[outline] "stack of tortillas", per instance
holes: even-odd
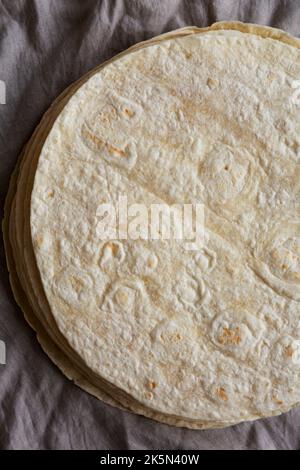
[[[278,30],[239,23],[218,23],[207,29],[185,28],[137,45],[89,73],[60,96],[45,115],[24,151],[11,182],[4,223],[6,252],[14,294],[43,348],[64,374],[81,387],[105,402],[173,425],[200,428],[221,427],[286,411],[300,402],[300,100],[296,93],[300,87],[300,41]],[[114,204],[125,194],[129,204],[203,204],[205,209],[205,244],[198,250],[186,250],[179,240],[101,239],[97,230],[99,204]]]

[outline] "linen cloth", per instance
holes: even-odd
[[[6,104],[0,104],[0,177],[1,219],[10,176],[22,147],[53,100],[71,83],[93,67],[138,42],[171,30],[190,25],[202,27],[221,20],[237,20],[274,26],[285,30],[296,36],[300,36],[300,0],[217,0],[213,1],[189,0],[0,0],[0,79],[6,84]],[[7,365],[0,365],[0,449],[256,449],[300,449],[300,408],[281,416],[252,423],[245,423],[222,430],[196,431],[170,427],[111,407],[97,400],[67,380],[41,349],[33,332],[27,324],[14,300],[9,284],[2,239],[0,245],[0,340],[6,341]]]

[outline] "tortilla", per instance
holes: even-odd
[[[162,421],[192,427],[217,427],[286,411],[299,402],[298,319],[299,274],[297,249],[299,202],[297,135],[299,110],[291,98],[299,67],[299,42],[277,31],[238,24],[219,24],[203,31],[189,28],[139,46],[86,77],[66,93],[48,113],[26,151],[12,213],[10,238],[20,281],[29,300],[35,315],[50,338],[45,341],[64,353],[70,377],[87,377],[76,381],[102,399],[107,389],[109,401]],[[188,252],[177,242],[122,240],[109,245],[97,236],[95,223],[98,200],[113,201],[123,192],[131,202],[143,204],[197,202],[205,204],[207,243],[198,253]],[[104,254],[112,245],[121,256],[108,256]],[[286,195],[279,191],[288,182]],[[284,220],[277,208],[284,208]]]

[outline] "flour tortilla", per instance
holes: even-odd
[[[209,401],[208,404],[210,409],[208,410],[210,413],[214,413],[214,406],[218,408],[217,412],[217,414],[219,410],[218,418],[220,415],[223,419],[219,422],[226,424],[224,423],[229,423],[231,421],[229,419],[224,419],[225,415],[227,417],[231,416],[229,412],[230,408],[232,408],[232,404],[226,402],[232,397],[228,397],[228,390],[227,390],[225,385],[216,386],[215,387],[213,383],[212,384],[208,384],[207,389],[204,390],[205,392],[208,396],[208,400],[212,400],[212,392],[219,394],[221,394],[221,397],[219,397],[222,401],[227,403],[218,403],[214,404],[215,403]],[[279,412],[281,410],[284,411],[284,410],[289,408],[290,404],[285,405],[285,407],[281,406],[279,411],[278,406],[279,404],[283,406],[283,403],[280,404],[279,401],[281,401],[274,392],[272,399],[277,401],[274,401],[274,407],[271,409],[267,409],[267,412],[262,406],[262,411],[260,410],[256,410],[256,414],[252,414],[248,412],[247,406],[240,407],[243,409],[238,409],[239,414],[237,418],[236,414],[234,418],[236,420],[240,420],[242,416],[242,414],[245,418],[243,419],[250,419],[252,416],[252,419],[262,415],[263,414],[274,414]],[[253,328],[256,333],[260,327],[264,325],[258,322],[262,320],[253,318],[255,316],[250,316],[247,314],[242,318],[246,323],[246,325],[249,330],[249,325]],[[251,190],[252,192],[256,190],[256,188],[251,187],[251,184],[247,189],[247,185],[245,185],[248,192],[247,193],[245,197],[241,197],[239,201],[243,201],[241,202],[246,205],[249,199],[249,193],[251,196]],[[210,201],[209,199],[209,204],[214,204],[213,210],[219,210],[220,205],[224,204],[223,203],[222,199],[218,201],[218,198],[214,198],[214,200]],[[207,165],[205,161],[204,160],[204,164],[201,169],[202,173],[206,177],[210,177],[211,168]],[[275,31],[266,30],[266,35],[272,35],[278,39],[279,39],[278,34],[280,33],[273,32]],[[232,196],[232,192],[235,193],[237,189],[241,189],[238,187],[234,187],[234,185],[230,187],[229,195]],[[225,211],[229,213],[229,217],[230,215],[230,211],[232,211],[232,208],[230,204],[226,204]],[[241,164],[242,160],[241,159],[241,155],[237,155],[239,165],[237,167],[239,170],[239,167],[242,172]],[[252,156],[246,155],[247,160],[247,164],[249,161],[249,167],[251,163],[253,166],[253,161],[251,160]],[[206,417],[211,421],[212,425],[214,422],[212,418],[215,415],[211,414],[210,415]],[[289,345],[285,347],[285,342],[282,347],[279,344],[279,352],[283,347],[288,349]],[[253,396],[253,401],[258,398],[257,397],[258,392],[256,391]],[[232,228],[229,223],[227,224],[229,227],[229,232],[231,236],[232,234]],[[213,188],[215,193],[220,189],[218,185],[217,186]],[[284,48],[285,52],[289,51],[293,56],[294,52],[295,54],[294,49],[292,53],[289,49]],[[157,404],[155,400],[155,405],[153,405],[153,397],[152,400],[151,407],[154,406],[158,408]],[[127,387],[122,386],[122,384],[118,384],[119,388],[125,390],[123,389]],[[283,36],[285,39],[291,41],[292,39],[287,36]],[[223,347],[222,354],[226,354],[228,353]],[[226,249],[230,249],[230,244],[226,243]],[[234,253],[230,253],[233,257],[235,254],[233,249],[232,249],[230,250]],[[234,356],[232,350],[229,350],[229,355],[233,354],[233,358]],[[234,35],[231,33],[228,34],[233,37],[229,40],[233,40]],[[220,243],[220,239],[218,236],[217,239],[216,243]],[[216,82],[212,81],[210,85],[214,86]],[[265,382],[263,385],[259,384],[259,386],[263,388],[265,386]],[[139,399],[138,401],[142,401],[141,397],[135,397]],[[181,413],[186,413],[186,411],[181,409]],[[221,25],[222,29],[223,28],[227,27],[225,25]],[[214,221],[212,221],[212,227],[215,228],[215,225],[213,225]],[[273,292],[272,294],[272,298],[274,298],[275,294]],[[231,319],[225,318],[225,321],[229,321]],[[255,321],[257,321],[259,326],[255,325]],[[225,395],[223,394],[226,394],[227,399],[225,400],[224,399]],[[100,375],[102,375],[102,369],[101,367]],[[145,406],[149,406],[149,404],[144,403]],[[253,408],[251,408],[251,412],[253,413]],[[193,310],[192,306],[188,306]],[[73,343],[71,342],[73,341],[68,338],[70,342]],[[89,365],[90,369],[94,369]],[[216,377],[212,373],[213,378]],[[268,45],[268,47],[273,47],[273,45],[271,46]],[[279,45],[276,45],[277,48],[279,48]],[[295,304],[291,303],[292,307]],[[256,408],[257,407],[257,403],[255,403]],[[248,414],[244,412],[247,410]],[[226,34],[224,33],[225,38],[226,38]],[[51,321],[53,322],[54,321],[50,319],[50,323]],[[209,194],[208,192],[208,196],[212,196]],[[172,399],[172,402],[176,401]],[[173,403],[171,403],[171,406],[173,406]],[[193,416],[195,416],[195,413],[193,413]],[[255,29],[256,33],[257,35],[257,29],[256,31]],[[224,410],[223,408],[228,408]],[[78,355],[81,356],[81,353]],[[204,388],[204,385],[201,387]],[[157,398],[160,399],[160,396]],[[247,354],[249,353],[247,350]],[[230,358],[229,356],[229,360],[230,362]],[[201,394],[201,390],[199,390],[200,392]],[[248,363],[247,366],[249,367]],[[236,196],[236,194],[233,195]],[[225,228],[227,228],[226,225]],[[260,378],[259,375],[258,378]],[[50,136],[51,138],[51,133]],[[230,223],[230,218],[229,221]],[[251,258],[250,261],[252,260]],[[74,348],[74,343],[73,346]]]

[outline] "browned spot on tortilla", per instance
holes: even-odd
[[[281,405],[284,403],[283,401],[278,399],[276,395],[274,395],[273,394],[272,399],[276,404]]]
[[[105,144],[105,143],[102,139],[98,137],[93,133],[84,125],[82,128],[82,135],[86,138],[94,143],[97,147],[104,146]]]
[[[134,115],[135,114],[134,111],[130,110],[132,109],[126,108],[125,107],[124,112],[126,115],[127,116],[130,118],[132,118]]]
[[[145,398],[149,400],[152,400],[153,398],[153,393],[149,392],[148,391],[145,395]]]
[[[180,333],[175,331],[176,332],[168,332],[162,333],[160,337],[163,342],[167,341],[168,342],[175,342],[175,343],[182,340],[182,337]]]
[[[75,291],[78,292],[84,288],[84,282],[80,279],[76,277],[72,276],[70,276],[70,278],[71,284]]]
[[[97,136],[92,132],[84,125],[82,128],[82,136],[89,140],[94,144],[96,145],[98,149],[101,149],[102,147],[106,147],[109,153],[113,155],[121,157],[125,157],[127,152],[121,149],[120,149],[109,143],[104,141],[104,140]]]
[[[108,143],[106,143],[107,148],[110,154],[116,155],[120,157],[124,157],[126,156],[126,152],[125,151],[114,146]]]
[[[223,387],[219,387],[221,388],[218,388],[217,393],[218,397],[222,399],[222,400],[227,402],[228,401],[228,397],[226,391]]]
[[[207,80],[207,86],[211,89],[212,89],[218,86],[219,82],[217,79],[214,79],[209,77]]]
[[[108,242],[106,246],[109,248],[110,248],[111,251],[114,257],[115,256],[117,255],[119,251],[119,247],[116,243],[110,242]]]
[[[218,338],[219,343],[223,344],[224,345],[236,345],[240,344],[241,340],[242,340],[240,332],[240,328],[238,327],[232,329],[225,327],[224,326],[222,335]]]
[[[285,348],[285,353],[287,357],[292,357],[294,353],[294,350],[293,349],[290,345]]]
[[[151,390],[152,388],[152,390],[156,388],[157,386],[156,382],[152,381],[149,381],[148,385]]]
[[[147,261],[147,266],[150,268],[154,268],[156,264],[156,260],[150,257],[149,257]]]

